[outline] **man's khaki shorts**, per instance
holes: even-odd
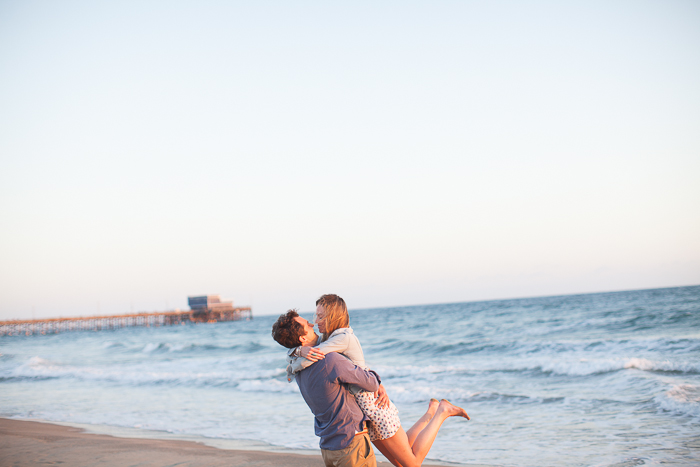
[[[376,467],[376,460],[374,452],[372,448],[367,432],[354,436],[352,443],[347,448],[340,450],[322,450],[322,454],[326,467]]]

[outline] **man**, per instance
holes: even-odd
[[[320,446],[326,467],[376,467],[376,460],[365,425],[367,419],[344,384],[354,384],[368,391],[377,391],[381,382],[376,372],[363,370],[341,355],[331,351],[321,360],[297,373],[296,380],[302,395],[315,417],[314,427],[316,435],[320,437]],[[293,348],[300,345],[309,347],[317,344],[318,338],[311,323],[300,317],[294,309],[279,317],[272,329],[272,337],[284,347]]]

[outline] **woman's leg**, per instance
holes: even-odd
[[[385,440],[376,439],[378,440],[371,441],[377,449],[384,455],[390,463],[396,467],[403,467],[396,459],[385,444]]]
[[[413,446],[415,440],[418,434],[422,431],[432,418],[436,412],[439,402],[437,399],[432,398],[429,403],[429,407],[427,411],[406,433],[408,438],[408,442],[410,446]]]
[[[448,401],[443,399],[439,404],[435,414],[424,428],[416,437],[412,447],[409,443],[407,433],[401,428],[393,437],[386,439],[380,441],[381,447],[377,446],[380,450],[394,465],[404,467],[419,467],[427,455],[443,422],[449,417],[454,416],[460,416],[469,419],[468,415],[464,409],[453,405]],[[385,450],[390,454],[391,458],[385,454]],[[375,441],[376,446],[379,441]]]
[[[435,414],[439,404],[438,400],[434,398],[430,400],[428,410],[406,433],[409,445],[412,445],[420,431],[422,431]],[[378,450],[396,467],[402,467],[401,465],[392,454],[387,446],[385,446],[384,440],[378,439],[373,441],[373,443]]]

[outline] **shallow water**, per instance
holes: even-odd
[[[444,424],[428,458],[452,462],[523,466],[699,465],[700,456],[700,286],[668,289],[350,311],[351,323],[363,345],[367,363],[379,373],[407,428],[421,415],[431,397],[446,398],[466,408],[473,420],[451,419]],[[312,416],[294,384],[287,384],[284,372],[284,350],[269,337],[274,317],[262,316],[251,321],[35,336],[0,336],[0,416],[140,428],[221,439],[256,440],[293,449],[317,449]]]

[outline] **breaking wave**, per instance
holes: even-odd
[[[691,384],[680,384],[674,386],[670,389],[662,394],[656,396],[655,401],[661,410],[681,415],[690,416],[694,418],[700,418],[700,386],[696,386]]]
[[[255,368],[216,370],[202,366],[200,362],[191,362],[187,364],[166,364],[110,366],[81,366],[65,365],[35,356],[30,359],[27,363],[12,370],[3,372],[0,376],[7,380],[33,380],[61,378],[95,382],[100,381],[128,385],[170,385],[215,386],[238,387],[247,382],[261,379],[267,381],[275,381],[275,377],[285,374],[284,370],[280,368],[269,370]]]

